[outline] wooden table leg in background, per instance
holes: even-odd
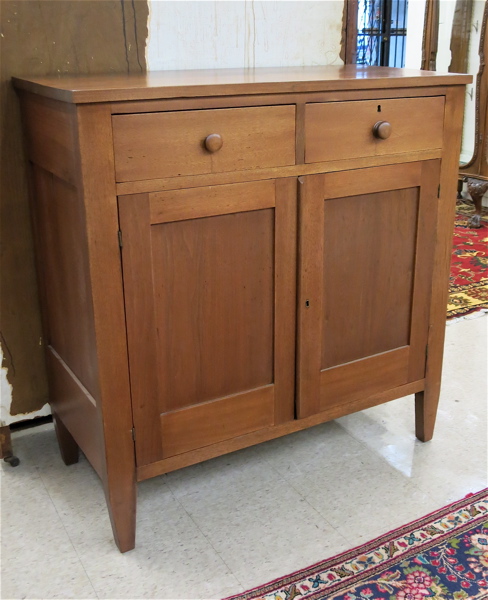
[[[13,455],[11,437],[10,426],[2,426],[0,429],[0,458],[3,458],[5,462],[7,462],[14,467],[19,465],[20,461],[17,457]]]

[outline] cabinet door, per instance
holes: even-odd
[[[308,176],[300,178],[299,219],[298,381],[298,416],[303,417],[328,410],[336,416],[355,410],[354,404],[387,390],[424,378],[438,193],[439,161],[420,162]]]
[[[296,206],[297,182],[295,178],[151,193],[119,197],[119,206],[131,384],[138,466],[190,451],[293,419],[294,413],[295,318],[296,310]]]

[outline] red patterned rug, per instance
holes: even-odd
[[[488,209],[484,208],[483,212],[481,228],[477,229],[468,227],[469,216],[474,213],[474,209],[471,204],[466,204],[462,201],[458,201],[454,235],[453,250],[450,277],[450,289],[447,313],[447,319],[464,316],[477,311],[488,308],[488,275],[487,271],[488,261]]]
[[[233,600],[477,600],[488,597],[488,488],[378,538],[364,545],[250,591],[232,597]]]

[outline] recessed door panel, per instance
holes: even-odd
[[[410,325],[418,212],[419,188],[415,187],[324,201],[323,306],[322,350],[321,369],[329,368],[408,345],[410,341]]]
[[[273,383],[274,287],[274,208],[153,225],[151,231],[155,309],[155,324],[158,337],[158,370],[164,374],[164,393],[160,398],[161,413],[175,410]]]

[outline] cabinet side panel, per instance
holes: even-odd
[[[33,186],[35,191],[34,214],[36,226],[37,250],[39,267],[42,271],[40,284],[43,292],[43,309],[45,329],[45,344],[51,346],[69,367],[93,397],[97,395],[97,379],[96,350],[90,280],[88,270],[86,241],[83,206],[76,188],[34,164],[33,169]]]
[[[61,420],[85,455],[99,476],[102,476],[102,461],[101,444],[98,415],[95,400],[52,347],[47,348],[47,363],[50,385],[51,403],[57,419]]]
[[[72,105],[23,92],[21,96],[21,102],[26,138],[27,153],[31,161],[60,178],[74,185],[76,181],[75,137],[73,126],[74,107]]]

